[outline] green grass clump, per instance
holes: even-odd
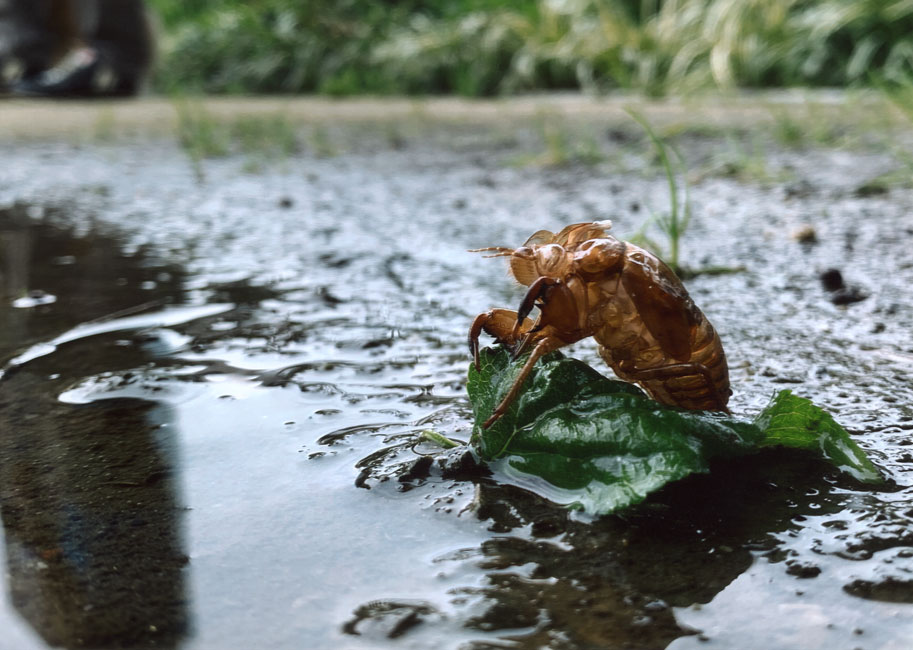
[[[156,79],[159,88],[217,92],[320,93],[339,95],[362,93],[455,93],[472,96],[502,94],[528,89],[636,89],[653,95],[709,87],[749,87],[870,85],[873,78],[896,85],[913,76],[913,3],[908,0],[410,0],[393,3],[370,0],[254,0],[243,4],[221,0],[150,0],[164,22],[163,55]]]
[[[273,114],[240,116],[229,126],[233,138],[243,153],[262,155],[268,157],[289,157],[298,150],[298,143],[295,129],[287,117],[283,113]]]
[[[230,151],[230,137],[223,125],[214,118],[201,104],[184,101],[179,101],[175,103],[178,119],[178,140],[181,146],[185,150],[192,161],[198,162],[204,159],[228,155]]]
[[[202,102],[179,99],[174,104],[177,115],[177,137],[180,145],[190,159],[198,179],[203,177],[202,160],[221,157],[233,154],[240,154],[246,157],[244,171],[251,172],[260,171],[268,161],[288,158],[299,150],[299,142],[295,127],[284,113],[271,113],[259,115],[243,115],[226,119],[214,116]],[[321,149],[317,155],[327,155]]]
[[[605,162],[606,156],[597,139],[592,133],[584,132],[567,123],[561,116],[543,112],[538,115],[536,121],[538,135],[541,145],[541,151],[528,155],[519,156],[515,162],[521,165],[534,165],[546,167],[560,167],[568,165],[581,165],[590,166]]]

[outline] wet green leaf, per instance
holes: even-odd
[[[519,483],[524,484],[554,500],[601,515],[635,504],[665,485],[694,473],[708,472],[713,459],[742,456],[773,445],[814,451],[863,482],[881,480],[877,471],[846,433],[827,413],[787,391],[781,392],[753,423],[714,413],[679,410],[661,405],[630,384],[607,378],[582,362],[554,353],[541,360],[525,383],[523,391],[505,415],[486,430],[480,427],[510,388],[522,365],[522,360],[512,361],[503,349],[482,350],[479,371],[471,366],[467,385],[476,420],[472,443],[478,454]]]
[[[765,433],[765,446],[781,446],[817,452],[840,469],[863,482],[874,483],[883,481],[881,475],[865,454],[852,440],[847,432],[830,415],[806,399],[792,394],[788,389],[777,394],[771,402],[753,422]]]

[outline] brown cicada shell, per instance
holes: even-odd
[[[599,354],[620,379],[638,384],[655,400],[664,404],[692,410],[728,411],[727,402],[731,393],[726,359],[719,336],[703,313],[696,307],[680,280],[664,262],[648,251],[609,235],[610,221],[571,224],[557,234],[539,230],[520,248],[493,247],[477,250],[494,252],[493,257],[509,256],[511,273],[520,283],[529,287],[517,311],[495,308],[476,317],[469,332],[470,347],[478,368],[478,337],[484,331],[519,354],[533,350],[512,387],[485,424],[486,429],[504,413],[516,396],[536,361],[545,354],[592,335],[599,345]],[[535,321],[527,317],[535,306],[540,312]]]

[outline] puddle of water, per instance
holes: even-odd
[[[179,288],[183,281],[180,269],[176,265],[156,264],[139,253],[130,257],[123,252],[123,242],[96,232],[75,238],[70,229],[29,218],[29,211],[24,207],[3,211],[0,220],[0,297],[3,307],[0,311],[0,365],[7,366],[12,351],[19,351],[33,343],[47,344],[64,330],[72,326],[97,327],[89,324],[96,319],[109,319],[125,312],[139,313],[159,310],[169,301],[180,295]]]
[[[708,642],[723,647],[737,647],[749,650],[791,650],[797,648],[820,650],[831,648],[877,648],[883,650],[902,650],[908,647],[913,634],[909,604],[872,602],[860,607],[859,600],[847,594],[842,588],[849,572],[824,573],[814,579],[784,580],[778,565],[760,560],[728,586],[707,605],[677,609],[676,616],[681,623],[703,631],[700,635],[680,638],[668,646],[669,650],[685,650],[707,646]],[[746,637],[742,631],[759,627],[765,630],[763,637],[755,640]]]
[[[913,267],[903,231],[904,206],[883,207],[876,219],[860,219],[869,203],[839,200],[817,226],[831,235],[806,251],[784,234],[819,203],[785,202],[775,214],[758,216],[771,197],[728,183],[708,181],[692,193],[703,209],[692,236],[706,245],[707,264],[746,263],[747,274],[694,279],[691,293],[724,335],[733,370],[736,412],[755,413],[773,391],[787,385],[838,414],[894,482],[887,491],[865,491],[812,460],[776,456],[718,466],[711,476],[687,480],[626,515],[587,521],[518,488],[503,485],[459,451],[445,454],[415,443],[424,427],[464,441],[471,431],[464,393],[466,325],[477,311],[518,300],[498,263],[465,254],[466,248],[522,241],[530,229],[515,213],[546,228],[632,203],[636,191],[649,196],[652,182],[638,177],[618,196],[593,172],[502,169],[440,152],[302,160],[309,173],[238,179],[230,161],[213,163],[202,189],[173,171],[175,153],[153,151],[103,206],[107,221],[121,221],[122,235],[101,234],[76,217],[74,232],[6,211],[0,217],[3,298],[0,315],[0,494],[6,564],[0,622],[2,648],[84,647],[425,647],[494,648],[689,647],[704,643],[694,630],[727,647],[823,647],[824,643],[893,649],[910,637],[913,590],[910,432],[913,420],[909,343],[902,329],[913,311],[907,292]],[[847,282],[862,284],[871,296],[851,308],[832,305],[818,283],[818,269],[845,259]],[[82,182],[96,182],[113,163],[88,156]],[[164,264],[148,251],[186,260],[183,267]],[[300,209],[290,212],[268,197],[287,196]],[[580,345],[575,351],[598,367],[593,349]],[[146,178],[173,181],[163,193]],[[883,254],[874,262],[864,252],[877,244]],[[23,195],[35,190],[20,171]]]

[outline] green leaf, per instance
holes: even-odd
[[[788,390],[783,390],[776,395],[771,402],[757,417],[754,422],[767,436],[762,446],[781,446],[817,452],[840,469],[862,482],[877,483],[883,480],[878,471],[865,454],[852,440],[846,430],[835,421],[832,416],[804,398],[794,395]]]
[[[489,460],[498,457],[512,438],[516,430],[531,423],[548,409],[566,403],[571,396],[585,397],[590,394],[611,393],[643,394],[636,386],[607,378],[582,362],[566,359],[558,352],[548,355],[541,360],[525,383],[523,392],[503,416],[481,435],[480,423],[485,421],[508,392],[523,365],[523,359],[511,363],[508,353],[502,349],[487,348],[480,351],[480,371],[470,368],[467,386],[473,408],[476,423],[473,439],[483,458]]]
[[[636,386],[607,378],[580,361],[554,353],[543,358],[528,377],[519,396],[504,415],[487,430],[480,427],[513,384],[525,359],[512,361],[504,349],[481,350],[479,371],[471,366],[467,386],[476,421],[471,443],[481,458],[490,462],[509,479],[534,490],[554,501],[578,507],[595,514],[607,514],[642,501],[650,493],[691,474],[708,472],[713,460],[747,455],[773,445],[815,451],[861,481],[881,480],[877,471],[834,419],[807,401],[783,390],[753,423],[714,413],[682,410],[664,406],[644,395]]]

